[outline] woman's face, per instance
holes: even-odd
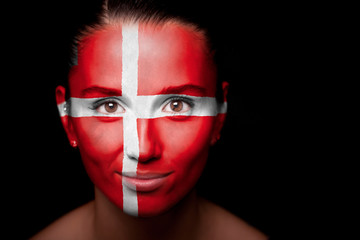
[[[165,212],[181,200],[194,186],[200,176],[206,162],[209,147],[218,136],[224,118],[215,99],[216,84],[215,69],[201,37],[187,27],[175,24],[157,26],[142,24],[133,24],[114,27],[108,27],[85,38],[79,45],[77,65],[73,67],[69,82],[70,86],[70,109],[67,117],[63,117],[63,122],[70,140],[76,140],[87,172],[94,184],[111,201],[130,215],[146,217],[155,216]],[[58,93],[58,104],[62,98]]]

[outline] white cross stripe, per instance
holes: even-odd
[[[148,119],[172,116],[176,115],[183,116],[215,116],[220,113],[226,113],[226,102],[219,106],[215,97],[200,97],[185,95],[177,95],[165,94],[163,95],[143,95],[132,97],[131,108],[127,107],[124,103],[122,106],[126,112],[132,111],[136,118]],[[66,110],[64,112],[65,103],[58,105],[60,115],[62,116],[69,115],[73,117],[124,117],[126,113],[111,114],[107,114],[99,112],[93,109],[94,103],[104,98],[73,98],[73,97],[68,100],[71,104],[71,109],[68,114]],[[195,103],[193,108],[187,112],[177,113],[170,113],[162,111],[163,105],[162,103],[173,96],[180,97],[189,98]],[[112,98],[122,100],[123,96],[115,96],[107,98],[111,99]],[[121,102],[127,102],[125,100]]]
[[[130,25],[123,25],[122,30],[122,95],[132,99],[136,98],[138,85],[138,60],[139,54],[138,31],[138,24],[132,24]],[[137,129],[137,122],[136,115],[129,111],[124,114],[123,123],[123,131],[124,143],[123,147],[124,151],[123,166],[122,172],[136,172],[137,168],[137,162],[139,155],[139,143]],[[123,211],[134,216],[138,216],[138,209],[137,192],[128,188],[128,187],[124,185],[124,181],[122,181],[123,191]]]

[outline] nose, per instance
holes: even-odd
[[[157,138],[158,136],[156,127],[154,123],[155,120],[151,119],[138,119],[137,122],[137,126],[139,142],[139,152],[138,161],[144,163],[153,160],[159,159],[161,156],[161,145]]]
[[[145,163],[152,160],[159,159],[161,155],[161,150],[160,143],[157,138],[157,132],[152,119],[133,119],[135,120],[133,124],[128,123],[125,129],[125,134],[124,139],[126,143],[125,152],[127,159],[132,160],[131,162],[135,163],[136,161]],[[126,139],[130,139],[127,142]],[[136,120],[136,125],[134,124]],[[133,125],[132,127],[128,125]]]

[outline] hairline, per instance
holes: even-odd
[[[143,24],[148,25],[155,27],[177,26],[193,33],[194,37],[199,40],[204,41],[207,52],[211,53],[211,49],[206,36],[206,32],[198,27],[194,24],[175,18],[170,18],[158,20],[154,18],[154,19],[148,18],[150,19],[140,19],[124,17],[119,17],[116,19],[105,21],[101,21],[101,22],[91,26],[86,26],[84,30],[79,31],[79,33],[75,36],[74,40],[74,45],[77,47],[81,45],[80,43],[85,41],[89,38],[97,33],[102,31],[106,31],[113,27],[121,27],[125,25],[139,24]]]

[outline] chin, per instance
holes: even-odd
[[[190,189],[181,189],[177,188],[175,192],[173,188],[172,191],[167,194],[161,194],[161,192],[145,193],[138,193],[138,217],[144,218],[148,218],[160,216],[165,214],[181,205],[190,193],[192,193],[193,187],[188,188]]]

